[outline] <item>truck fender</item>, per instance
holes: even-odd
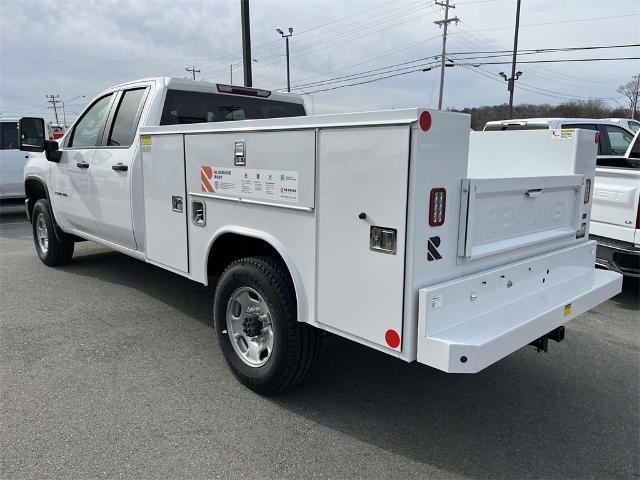
[[[222,235],[230,233],[262,240],[273,248],[278,254],[286,266],[292,279],[295,291],[297,307],[298,320],[307,318],[310,320],[314,318],[308,310],[308,299],[307,294],[302,277],[293,260],[284,247],[282,243],[273,235],[263,231],[251,229],[246,227],[231,225],[227,225],[217,230],[209,242],[205,254],[204,262],[206,266],[213,245]]]
[[[25,204],[27,217],[31,223],[31,213],[36,201],[42,197],[42,192],[44,192],[44,197],[48,201],[54,226],[54,231],[56,238],[61,242],[80,241],[84,240],[74,235],[65,233],[56,222],[54,209],[46,182],[38,175],[30,174],[25,177],[25,194],[28,202]],[[36,189],[40,189],[43,190],[39,192],[34,192],[34,183],[37,184]],[[36,194],[35,198],[31,197],[35,194]]]

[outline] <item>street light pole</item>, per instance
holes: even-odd
[[[516,72],[516,60],[517,54],[518,36],[519,30],[520,8],[521,0],[517,0],[516,15],[514,42],[512,62],[512,67],[511,76],[509,80],[508,86],[510,94],[509,103],[509,119],[512,119],[513,104],[514,90],[515,82],[519,76]]]
[[[291,91],[290,84],[290,65],[289,42],[289,37],[291,37],[293,33],[293,28],[289,26],[288,33],[289,34],[285,34],[280,28],[276,29],[277,33],[278,33],[285,39],[286,45],[286,58],[287,80],[287,91],[289,92]]]

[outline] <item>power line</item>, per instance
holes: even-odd
[[[341,85],[324,89],[316,90],[305,92],[309,94],[339,89],[361,84],[370,83],[402,75],[431,70],[434,63],[431,64],[415,65],[415,69],[410,70],[374,78],[366,81],[351,84]],[[616,58],[575,59],[557,60],[543,60],[520,62],[521,63],[565,62],[569,62],[578,61],[582,62],[589,61],[611,61],[634,60],[640,59],[640,57],[618,57]],[[462,64],[454,64],[453,66],[458,67],[456,66],[472,69],[482,65],[488,65],[509,64],[512,62],[484,62],[486,63]],[[392,70],[383,73],[389,73],[398,72],[398,70],[405,70],[409,67],[407,67],[396,70]],[[491,78],[499,82],[502,82],[492,76]],[[423,68],[432,66],[430,68]]]
[[[434,58],[439,58],[439,55],[430,55],[432,56],[418,58],[416,59],[376,68],[349,74],[328,78],[321,80],[294,85],[293,89],[300,88],[304,88],[317,86],[329,83],[336,83],[341,80],[353,80],[353,77],[366,76],[366,74],[377,72],[380,74],[391,73],[383,71],[393,69],[399,67],[407,66]],[[467,57],[462,57],[456,56],[457,60],[488,59],[512,54],[504,54],[502,55],[482,55]],[[519,55],[533,55],[544,54],[546,49],[530,49],[532,50]],[[574,51],[581,49],[590,49],[593,47],[569,47]],[[467,65],[472,67],[480,63],[472,62]],[[494,64],[505,64],[510,62],[497,62]],[[533,63],[522,60],[520,63]],[[453,56],[455,54],[448,54],[447,57]],[[474,52],[467,52],[468,55]],[[485,61],[483,64],[487,64]]]

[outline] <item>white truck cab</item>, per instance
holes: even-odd
[[[565,323],[621,291],[622,275],[594,268],[596,242],[588,240],[597,138],[589,131],[477,132],[470,134],[469,115],[414,109],[307,117],[300,97],[263,90],[170,79],[151,79],[122,85],[98,95],[59,144],[44,139],[42,119],[21,118],[19,138],[22,150],[39,152],[26,167],[27,209],[32,219],[35,250],[46,266],[71,262],[75,240],[92,240],[202,284],[214,284],[213,317],[218,343],[233,373],[249,388],[269,395],[302,382],[317,361],[321,331],[334,333],[408,362],[415,361],[450,373],[475,373],[528,344],[546,352],[550,340],[562,341]]]
[[[25,153],[19,150],[18,141],[17,118],[0,118],[0,199],[21,198],[25,198],[24,183],[24,169],[27,159]]]

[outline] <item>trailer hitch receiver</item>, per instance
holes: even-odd
[[[544,351],[546,353],[548,350],[548,343],[549,339],[550,339],[556,342],[560,342],[564,340],[565,334],[565,326],[560,326],[541,337],[528,344],[536,348],[538,352]]]

